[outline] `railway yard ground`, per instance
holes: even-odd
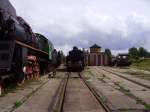
[[[41,77],[39,81],[34,81],[21,87],[19,87],[15,90],[7,94],[0,97],[0,112],[61,112],[102,112],[150,112],[150,82],[148,76],[149,72],[145,71],[137,70],[136,71],[138,75],[133,74],[132,72],[135,72],[135,69],[124,69],[108,67],[96,66],[91,66],[93,67],[87,66],[85,70],[79,73],[77,72],[66,72],[62,66],[57,70],[55,78],[48,78],[47,74],[46,76]]]

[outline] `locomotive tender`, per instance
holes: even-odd
[[[49,72],[49,70],[52,65],[51,63],[53,59],[52,58],[52,53],[54,48],[53,45],[47,38],[40,34],[36,33],[34,33],[28,23],[21,17],[17,16],[16,12],[14,8],[9,1],[10,0],[0,0],[0,84],[7,78],[12,78],[17,82],[23,79],[24,78],[23,73],[23,67],[25,63],[28,63],[28,58],[35,57],[40,66],[40,70],[41,74],[43,74],[47,72]]]

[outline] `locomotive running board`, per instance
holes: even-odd
[[[15,43],[19,44],[20,45],[33,50],[36,51],[43,53],[48,55],[48,53],[38,49],[28,45],[16,40],[15,39]]]

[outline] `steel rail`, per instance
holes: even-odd
[[[66,90],[69,77],[69,76],[68,72],[66,75],[68,76],[64,78],[60,84],[56,93],[54,97],[54,99],[49,109],[50,110],[53,112],[62,112],[63,110],[64,101],[66,94]]]
[[[119,73],[114,72],[116,71],[110,70],[112,71],[108,70],[107,70],[103,68],[98,68],[104,70],[105,71],[113,74],[119,77],[127,80],[134,83],[144,87],[148,89],[150,89],[150,86],[143,84],[137,81],[133,80],[121,75],[119,75]]]
[[[63,108],[65,100],[66,94],[66,92],[68,81],[71,77],[70,74],[71,76],[71,72],[67,72],[66,75],[67,73],[67,78],[65,79],[64,80],[63,84],[60,84],[59,90],[59,94],[57,98],[54,98],[57,100],[55,104],[55,107],[53,108],[53,112],[57,112],[55,111],[59,112],[63,112]],[[81,73],[77,72],[75,73],[77,73],[79,77],[74,77],[76,78],[80,78],[83,82],[88,88],[90,91],[94,96],[98,102],[106,112],[120,112],[116,110],[115,111],[110,109],[102,100],[103,99],[100,99],[101,96],[94,90],[82,76]]]
[[[99,103],[103,108],[106,112],[114,112],[112,111],[117,112],[121,112],[117,110],[115,110],[115,111],[110,109],[107,104],[104,103],[101,98],[102,97],[102,93],[101,95],[97,93],[97,91],[87,82],[85,78],[82,78],[84,77],[80,74],[82,73],[78,73],[80,78],[81,78],[84,83],[88,88],[90,91],[95,97]]]

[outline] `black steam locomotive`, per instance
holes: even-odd
[[[126,53],[122,54],[118,54],[116,57],[112,58],[112,66],[119,66],[117,67],[127,66],[131,65],[131,62],[129,58],[129,54],[124,54]]]
[[[48,73],[50,69],[53,65],[53,60],[57,57],[52,57],[54,48],[53,45],[47,38],[40,34],[34,33],[31,28],[29,24],[21,17],[17,16],[16,12],[14,8],[9,1],[10,0],[0,0],[0,84],[2,84],[5,79],[10,77],[14,79],[17,82],[23,79],[24,78],[23,71],[23,66],[27,63],[34,60],[35,61],[39,64],[40,68],[40,73],[43,74]]]
[[[70,51],[68,56],[66,58],[66,62],[67,70],[70,71],[76,71],[74,72],[78,71],[82,71],[84,69],[85,65],[84,59],[84,55],[83,51],[80,50],[76,47],[74,47],[72,51]]]

